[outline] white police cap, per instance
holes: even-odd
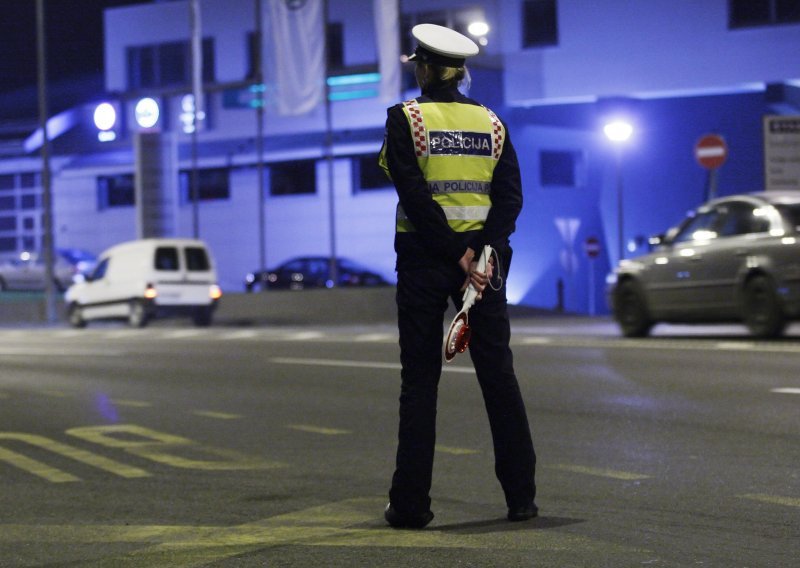
[[[408,57],[408,61],[418,61],[448,67],[463,67],[467,57],[474,56],[479,52],[479,48],[471,39],[456,31],[446,27],[433,24],[420,24],[413,27],[412,34],[418,43],[415,53]]]

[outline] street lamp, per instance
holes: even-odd
[[[628,141],[633,133],[633,126],[629,123],[623,120],[613,120],[605,125],[603,129],[605,136],[615,145],[616,163],[617,206],[618,222],[618,260],[622,260],[625,256],[624,237],[624,222],[622,168],[622,145]]]

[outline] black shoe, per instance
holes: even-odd
[[[512,522],[525,521],[538,516],[538,507],[533,503],[528,504],[528,505],[509,507],[508,512],[507,519]]]
[[[429,510],[425,512],[411,515],[400,514],[389,502],[385,510],[384,516],[386,521],[394,528],[408,528],[419,529],[423,528],[430,523],[434,516],[433,512]]]

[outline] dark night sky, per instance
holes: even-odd
[[[46,29],[48,80],[54,82],[97,75],[101,77],[103,72],[103,8],[134,4],[149,3],[151,0],[44,0]],[[37,79],[36,40],[36,2],[32,0],[0,0],[0,93],[12,91],[27,87],[35,87]]]

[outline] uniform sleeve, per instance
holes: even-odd
[[[434,200],[426,181],[417,161],[408,120],[400,105],[389,108],[386,126],[386,161],[403,210],[415,228],[417,238],[424,243],[429,250],[446,262],[457,263],[466,251],[466,246],[448,224],[443,210]]]
[[[502,153],[493,173],[491,185],[491,195],[492,205],[488,214],[483,231],[477,234],[470,242],[470,247],[478,252],[484,244],[488,244],[496,248],[504,245],[516,227],[516,220],[522,209],[523,198],[520,171],[516,152],[506,128],[506,134]]]

